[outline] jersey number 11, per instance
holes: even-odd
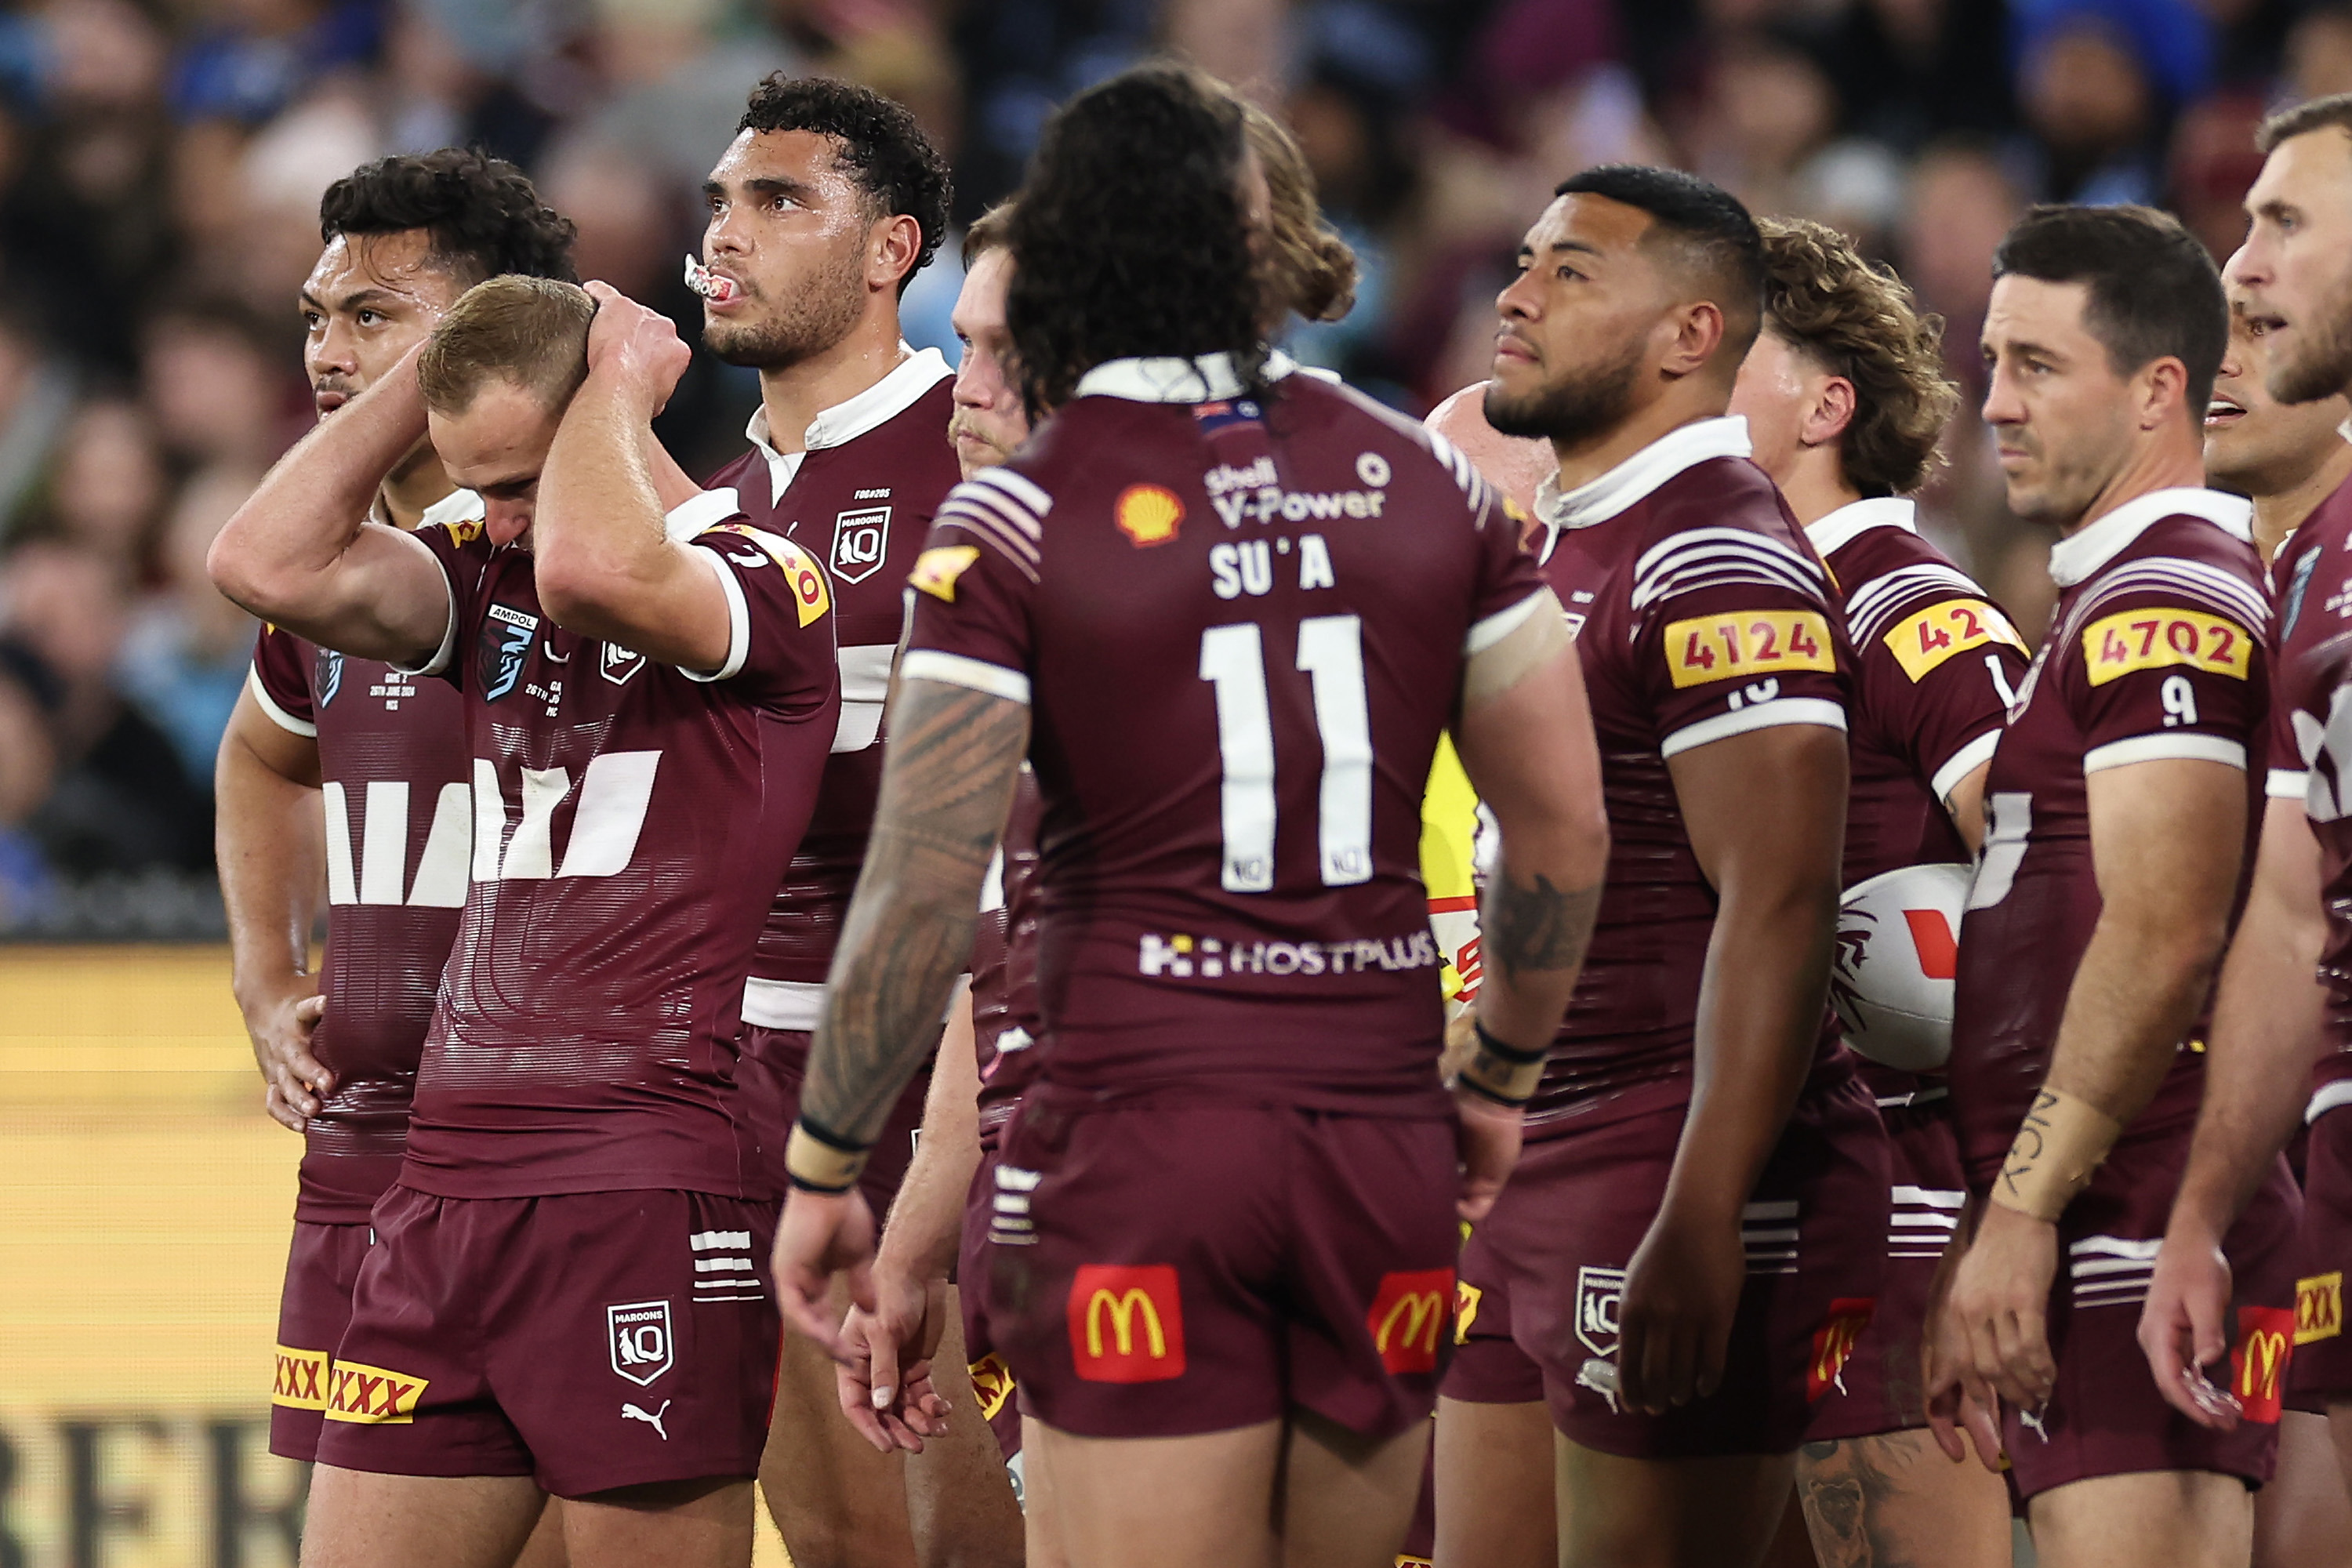
[[[1275,744],[1261,626],[1244,623],[1207,628],[1202,637],[1198,676],[1214,687],[1222,769],[1221,814],[1223,846],[1221,884],[1229,892],[1259,893],[1273,890],[1277,808],[1275,783]],[[1323,886],[1365,883],[1371,876],[1372,760],[1359,616],[1346,615],[1310,617],[1299,623],[1296,668],[1310,676],[1314,710],[1323,756],[1318,798],[1318,856]]]

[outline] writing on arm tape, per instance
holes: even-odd
[[[1982,599],[1962,598],[1940,602],[1903,619],[1885,634],[1883,640],[1910,680],[1916,683],[1952,657],[1995,643],[2005,644],[2024,654],[2029,652],[2020,634],[1999,609]]]
[[[2083,632],[2084,658],[2091,685],[2099,686],[2137,671],[2185,667],[2241,680],[2249,679],[2254,638],[2245,627],[2224,616],[2186,608],[2153,608],[2116,613],[2092,622]]]
[[[1671,681],[1677,688],[1800,670],[1834,671],[1835,658],[1826,617],[1811,611],[1756,610],[1677,620],[1664,627],[1664,645]]]

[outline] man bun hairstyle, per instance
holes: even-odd
[[[2256,134],[2257,150],[2267,155],[2284,142],[2312,132],[2330,128],[2352,136],[2352,93],[2340,93],[2307,100],[2277,112],[2263,121]]]
[[[514,164],[473,149],[446,148],[433,153],[377,158],[331,184],[320,200],[320,216],[321,241],[424,229],[429,232],[433,261],[469,282],[511,273],[578,282],[571,254],[576,227],[541,202],[530,180]]]
[[[1924,484],[1937,459],[1937,444],[1959,399],[1958,387],[1945,374],[1941,359],[1942,319],[1919,310],[1911,290],[1896,275],[1866,262],[1843,235],[1811,219],[1759,218],[1765,269],[1765,326],[1831,374],[1849,381],[1855,392],[1854,412],[1840,440],[1841,466],[1847,482],[1866,498],[1906,494]]]
[[[952,192],[950,167],[906,107],[865,87],[821,77],[791,77],[781,71],[770,74],[752,89],[737,132],[811,132],[834,141],[839,165],[866,195],[873,218],[908,215],[918,223],[920,237],[916,259],[898,282],[900,294],[936,254],[946,234]]]
[[[452,305],[433,331],[417,361],[420,384],[428,410],[448,416],[462,415],[488,383],[501,380],[530,393],[552,411],[564,408],[587,375],[587,342],[596,303],[583,289],[570,282],[509,274],[473,286]]]
[[[1640,209],[1654,220],[1643,247],[1662,248],[1724,315],[1724,342],[1717,362],[1734,372],[1752,343],[1761,320],[1764,271],[1761,237],[1755,219],[1737,198],[1715,184],[1682,171],[1648,165],[1606,164],[1588,168],[1555,187],[1555,196],[1590,195]]]
[[[2200,428],[2228,342],[2229,312],[2223,283],[2206,247],[2171,216],[2146,206],[2043,205],[2031,208],[2001,241],[1994,258],[1994,277],[2019,276],[2053,284],[2083,283],[2087,289],[2083,325],[2105,350],[2116,374],[2129,376],[2160,357],[2179,358],[2187,372],[2186,409]]]

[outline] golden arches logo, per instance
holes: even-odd
[[[1141,1289],[1131,1289],[1115,1296],[1109,1289],[1098,1289],[1091,1294],[1086,1314],[1086,1332],[1089,1354],[1099,1359],[1104,1353],[1101,1328],[1106,1310],[1110,1321],[1116,1353],[1123,1357],[1134,1354],[1133,1326],[1136,1316],[1140,1315],[1148,1333],[1149,1355],[1155,1360],[1166,1358],[1167,1342],[1160,1313],[1149,1294]]]
[[[1406,1326],[1402,1339],[1395,1342],[1402,1348],[1433,1354],[1444,1313],[1444,1299],[1435,1290],[1400,1296],[1389,1308],[1376,1332],[1376,1345],[1384,1356],[1390,1352],[1395,1328],[1401,1320]]]
[[[1186,1364],[1181,1294],[1176,1268],[1171,1265],[1085,1265],[1076,1269],[1066,1304],[1066,1321],[1075,1370],[1079,1377],[1091,1382],[1129,1383],[1160,1381],[1182,1376]]]
[[[2281,1375],[2288,1359],[2291,1344],[2289,1333],[2277,1330],[2254,1329],[2246,1334],[2236,1392],[2241,1400],[2271,1402],[2279,1399]]]

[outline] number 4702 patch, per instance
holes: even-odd
[[[2083,633],[2084,653],[2091,685],[2098,686],[2134,671],[2171,667],[2188,667],[2245,680],[2249,679],[2252,637],[2245,628],[2227,618],[2186,608],[2153,608],[2116,614],[2093,622]]]
[[[1664,643],[1671,681],[1676,689],[1789,670],[1834,670],[1835,665],[1826,618],[1815,612],[1759,610],[1675,621],[1664,627]]]

